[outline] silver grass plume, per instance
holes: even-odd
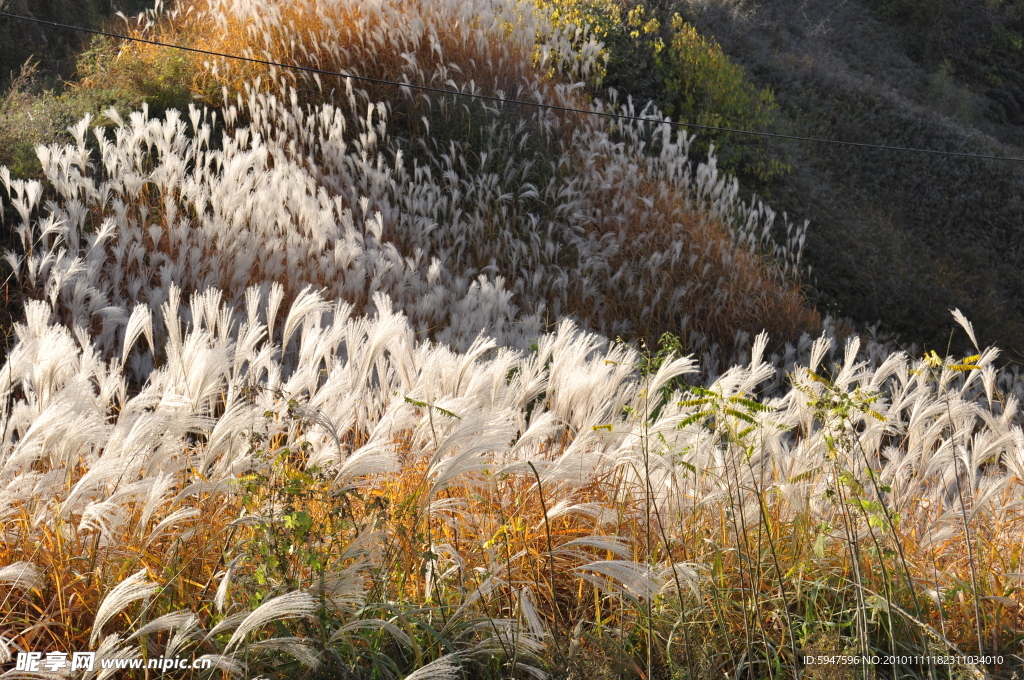
[[[458,654],[452,653],[441,657],[406,676],[403,680],[457,680],[462,674],[462,665],[461,658]]]
[[[243,559],[243,556],[238,556],[229,563],[226,570],[220,573],[221,580],[218,586],[215,598],[215,606],[218,612],[223,613],[226,607],[231,581],[238,563]]]
[[[106,595],[96,613],[90,638],[90,644],[94,645],[99,638],[104,624],[130,604],[140,599],[146,598],[159,591],[159,585],[146,580],[147,573],[144,569],[133,574],[117,585]]]
[[[273,621],[310,616],[316,611],[318,604],[315,598],[308,593],[301,591],[294,591],[269,600],[250,613],[239,623],[238,627],[226,645],[223,651],[227,652],[244,640],[247,634]]]
[[[37,567],[30,562],[24,561],[19,561],[0,568],[0,584],[9,586],[24,591],[28,591],[36,587],[39,583],[42,577]]]

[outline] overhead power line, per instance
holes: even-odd
[[[717,132],[724,132],[766,138],[773,138],[842,146],[910,153],[917,153],[985,160],[1024,162],[1024,158],[966,153],[960,152],[849,141],[748,130],[663,120],[610,112],[583,109],[448,89],[356,75],[304,66],[224,53],[109,32],[19,15],[0,11],[0,17],[31,22],[48,26],[173,49],[210,56],[236,60],[267,66],[300,71],[319,75],[340,77],[368,83],[401,87],[426,92],[464,97],[503,104],[511,104],[562,112],[597,116],[612,119],[671,125],[677,127]]]

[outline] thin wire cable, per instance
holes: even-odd
[[[82,27],[4,12],[0,11],[0,17],[21,20],[59,28],[211,56],[248,62],[262,65],[354,80],[376,84],[396,86],[426,92],[466,97],[503,104],[512,104],[562,112],[598,116],[612,119],[671,125],[678,127],[762,137],[871,149],[958,157],[982,160],[1024,162],[1024,158],[977,154],[940,150],[857,142],[738,129],[640,117],[603,111],[590,110],[461,91],[355,75],[237,55],[229,54]]]

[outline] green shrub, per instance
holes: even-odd
[[[76,90],[88,97],[112,100],[118,108],[126,111],[138,109],[143,103],[147,104],[151,112],[158,115],[171,108],[184,111],[193,98],[189,88],[189,76],[195,66],[193,54],[182,51],[159,47],[146,52],[143,58],[122,58],[122,54],[110,40],[104,37],[97,37],[78,59],[77,64],[78,86]]]
[[[666,113],[681,121],[716,127],[766,131],[772,126],[774,113],[777,108],[772,91],[766,88],[760,89],[748,81],[742,68],[727,57],[718,43],[702,35],[676,13],[671,20],[671,38],[664,44],[657,42],[654,57],[664,83],[664,102]],[[718,160],[729,168],[763,181],[786,171],[786,166],[778,159],[767,157],[761,141],[737,134],[697,132],[699,136],[716,143]],[[649,22],[642,27],[645,32],[656,30],[657,26]]]
[[[48,119],[41,115],[40,96],[32,91],[33,77],[35,70],[35,64],[28,64],[13,81],[7,94],[0,102],[0,165],[7,166],[15,178],[37,175],[39,169],[34,150],[35,140],[41,139],[49,133]]]
[[[591,29],[595,37],[604,43],[605,69],[593,79],[593,83],[616,89],[624,100],[628,95],[640,107],[652,100],[668,115],[682,123],[749,130],[770,131],[774,126],[777,107],[771,90],[757,87],[749,81],[741,66],[729,59],[715,40],[701,34],[678,14],[668,15],[644,4],[628,5],[612,0],[549,0],[541,5],[550,7],[557,21]],[[763,191],[768,181],[787,172],[788,166],[776,158],[770,157],[762,141],[741,135],[694,129],[698,137],[697,147],[706,154],[714,143],[719,164],[728,171],[738,174],[745,183],[751,180]]]

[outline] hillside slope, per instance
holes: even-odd
[[[845,2],[752,0],[721,1],[685,0],[674,6],[703,33],[714,36],[757,84],[772,88],[780,109],[780,129],[800,135],[994,155],[1023,157],[1020,75],[1024,70],[1020,9],[1013,3],[849,0]],[[948,308],[968,310],[983,339],[1020,350],[1024,343],[1024,164],[773,142],[772,152],[790,161],[793,171],[770,186],[773,205],[812,221],[807,254],[816,271],[813,283],[825,308],[867,324],[878,320],[910,341],[944,347],[949,338]]]
[[[767,329],[779,347],[820,324],[793,278],[803,245],[802,232],[759,202],[743,202],[736,179],[689,155],[691,137],[652,122],[609,123],[608,119],[339,79],[184,54],[149,45],[127,44],[103,58],[77,90],[87,92],[174,67],[192,100],[189,114],[169,112],[167,123],[108,110],[98,121],[112,132],[90,131],[92,121],[75,127],[73,146],[41,151],[41,175],[63,203],[81,195],[75,214],[60,206],[50,215],[68,230],[59,246],[98,265],[63,281],[57,301],[68,321],[95,326],[97,310],[107,309],[105,344],[113,345],[120,312],[139,302],[159,309],[172,283],[188,294],[215,284],[236,304],[248,286],[281,282],[290,300],[310,284],[367,310],[374,292],[387,292],[424,336],[465,346],[480,332],[520,347],[567,315],[610,337],[653,341],[668,331],[684,338],[688,348],[706,350]],[[579,28],[493,4],[452,15],[455,29],[391,4],[368,13],[344,4],[317,11],[308,3],[287,4],[268,14],[259,4],[211,1],[188,13],[177,7],[134,30],[161,40],[393,81],[492,93],[516,92],[521,99],[606,111],[641,112],[627,105],[593,99],[576,85],[600,62],[599,45]],[[205,139],[192,142],[206,116],[195,105],[228,107],[208,122],[224,149]],[[91,248],[84,236],[108,221],[117,247]],[[25,266],[46,269],[52,246],[38,246]],[[163,134],[162,154],[153,160],[137,153]],[[140,187],[109,179],[128,168],[140,177]],[[28,277],[28,295],[41,296],[46,279]],[[154,236],[150,215],[161,215],[168,237]],[[142,211],[109,210],[110,194]],[[19,226],[23,248],[33,248],[32,225]],[[102,151],[103,171],[86,159]],[[96,290],[95,303],[75,290]],[[547,52],[535,56],[537,39]]]

